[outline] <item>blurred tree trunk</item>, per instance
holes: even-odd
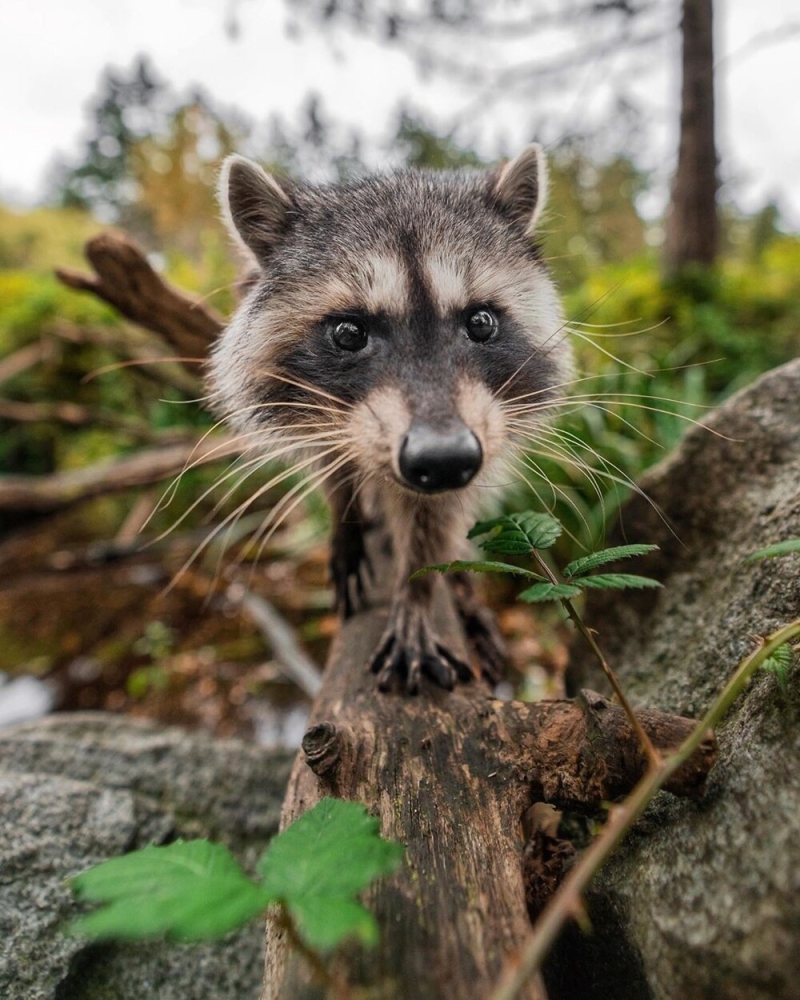
[[[682,89],[678,165],[673,187],[667,227],[665,262],[669,272],[678,273],[688,264],[713,265],[718,246],[718,221],[716,199],[718,184],[715,127],[713,55],[713,0],[683,0],[682,23]]]

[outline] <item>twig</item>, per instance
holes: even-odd
[[[8,380],[25,371],[46,358],[52,351],[52,345],[43,340],[38,340],[21,348],[4,358],[0,363],[0,383]]]
[[[598,646],[590,629],[587,628],[571,601],[567,598],[563,598],[559,600],[569,617],[587,642],[598,661],[642,746],[650,765],[655,768],[660,765],[662,758],[643,728],[637,716],[625,695],[613,671]],[[531,553],[536,562],[552,583],[557,586],[561,582],[535,548]]]
[[[653,766],[629,796],[619,805],[612,808],[604,830],[582,856],[543,911],[522,954],[491,995],[490,1000],[514,1000],[527,981],[539,968],[567,920],[580,910],[582,893],[663,785],[689,758],[700,746],[745,688],[755,672],[775,650],[800,634],[800,620],[796,620],[772,634],[752,653],[742,661],[710,708],[676,752]]]
[[[236,582],[229,587],[226,595],[231,602],[239,606],[260,629],[271,646],[279,663],[288,677],[292,680],[311,698],[315,698],[321,687],[321,674],[319,668],[302,649],[297,642],[294,630],[268,601],[250,591],[241,583]]]

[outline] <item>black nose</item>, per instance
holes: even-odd
[[[420,424],[411,427],[402,442],[399,458],[399,469],[406,484],[416,490],[427,493],[459,488],[467,484],[480,468],[482,461],[482,451],[480,443],[474,433],[461,423],[455,427],[438,429]]]

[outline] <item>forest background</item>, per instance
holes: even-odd
[[[303,731],[308,696],[287,679],[286,652],[258,611],[266,608],[295,629],[305,651],[320,664],[336,624],[326,583],[327,512],[316,493],[304,494],[301,477],[231,463],[230,455],[193,466],[192,449],[216,424],[203,402],[202,366],[177,359],[159,338],[124,321],[110,306],[63,286],[53,269],[83,269],[83,243],[110,223],[134,236],[164,279],[197,296],[224,317],[237,301],[237,262],[218,221],[214,190],[221,157],[242,150],[273,169],[319,179],[356,176],[382,162],[435,169],[489,165],[503,154],[460,120],[446,123],[399,103],[389,127],[371,135],[335,119],[321,96],[311,93],[295,121],[274,115],[257,122],[199,88],[177,90],[145,55],[128,65],[105,70],[87,104],[85,128],[77,155],[54,154],[42,203],[29,210],[0,206],[0,690],[0,722],[55,708],[107,708],[295,745]],[[641,474],[675,445],[688,425],[757,375],[800,354],[800,239],[774,200],[744,210],[733,186],[714,195],[720,234],[713,261],[674,268],[665,265],[666,212],[662,178],[642,166],[648,111],[620,89],[615,98],[613,125],[532,122],[526,140],[545,132],[552,175],[550,203],[542,234],[544,250],[563,295],[577,350],[580,400],[560,414],[557,444],[532,444],[525,478],[504,491],[507,508],[552,509],[567,527],[562,556],[577,554],[601,541],[605,526]],[[430,5],[428,26],[391,18],[391,5],[310,2],[289,4],[305,32],[340,26],[407,47],[429,73],[464,73],[452,54],[472,5]],[[490,594],[513,653],[512,689],[527,698],[558,694],[566,651],[561,621],[512,606],[501,580]],[[677,30],[675,19],[654,23],[646,17],[678,4],[588,4],[585,9],[616,18],[614,39],[638,59],[659,31]],[[574,73],[574,52],[561,75],[529,79],[519,98],[531,104],[530,87],[559,86]],[[128,487],[121,471],[135,455],[151,473]],[[159,461],[175,447],[185,456],[174,469]],[[241,30],[235,6],[219,30]],[[265,532],[264,520],[276,506],[285,516]],[[510,81],[493,78],[485,86],[506,88]],[[468,94],[477,121],[476,91]]]

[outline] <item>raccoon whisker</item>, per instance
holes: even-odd
[[[549,478],[542,467],[533,460],[530,453],[523,452],[514,457],[518,465],[535,473],[548,488],[553,498],[549,504],[545,502],[528,478],[524,477],[527,484],[533,491],[540,503],[552,515],[559,494],[567,504],[583,521],[588,533],[590,533],[589,526],[569,495]]]
[[[173,500],[185,474],[195,468],[227,457],[231,454],[241,457],[237,454],[243,450],[239,443],[245,438],[260,432],[249,432],[245,434],[238,434],[232,438],[226,438],[217,446],[193,461],[192,457],[211,432],[212,428],[201,437],[186,460],[183,468],[167,487],[140,529],[144,530],[156,513],[161,510],[166,509]]]
[[[228,453],[247,452],[253,445],[244,448],[244,441],[254,438],[263,440],[265,433],[262,428],[239,433],[232,438],[226,438],[219,445],[192,462],[191,458],[200,446],[208,437],[215,428],[211,427],[196,444],[186,461],[182,470],[167,488],[142,527],[146,527],[153,515],[159,510],[165,509],[172,501],[186,472],[211,461],[226,457]],[[282,451],[289,449],[294,445],[289,444]],[[295,425],[303,428],[308,425]]]
[[[638,368],[634,365],[628,363],[615,355],[603,347],[597,344],[588,336],[573,328],[570,332],[577,337],[594,348],[605,356],[631,371],[647,376],[649,373]]]
[[[599,374],[589,373],[585,375],[558,383],[554,383],[545,387],[513,397],[506,399],[500,400],[501,406],[506,407],[509,405],[530,397],[539,396],[560,388],[567,388],[583,382],[596,380],[602,378],[610,378],[617,377],[617,373],[609,373]],[[575,398],[571,396],[568,398]]]
[[[578,448],[582,448],[599,461],[604,468],[593,468],[594,474],[631,490],[647,502],[673,537],[681,544],[680,539],[656,502],[633,480],[621,469],[600,454],[575,435],[565,430],[549,427],[547,431],[559,437],[562,443],[561,447],[555,442],[551,440],[546,442],[550,447],[560,450],[565,460],[569,460],[563,453],[562,448],[567,447],[565,439],[573,441]],[[617,475],[608,470],[612,468]]]
[[[564,458],[568,458],[569,462],[589,483],[604,511],[604,496],[594,470],[589,464],[582,459],[578,452],[563,442],[559,444],[545,437],[544,443],[553,448],[557,448]],[[533,445],[538,442],[529,443],[527,451],[536,453]],[[553,457],[552,455],[546,456],[541,457]]]
[[[641,431],[618,414],[596,401],[601,398],[607,399],[610,404],[616,399],[623,399],[626,406],[677,418],[695,426],[701,427],[723,440],[730,441],[736,440],[712,428],[707,427],[703,422],[680,412],[630,401],[624,397],[631,396],[636,398],[639,394],[607,394],[564,397],[560,400],[553,401],[535,408],[540,410],[555,409],[561,406],[574,404],[579,402],[586,406],[593,406],[623,421],[641,436],[646,437]],[[656,401],[672,402],[678,405],[684,405],[684,401],[671,399],[666,397],[649,397]],[[709,410],[706,404],[687,403],[685,404]]]
[[[323,438],[310,441],[301,447],[305,450],[313,445],[325,446],[334,445],[321,453],[312,455],[275,474],[265,486],[270,489],[289,478],[305,467],[312,464],[338,447],[338,443],[335,438]],[[230,497],[243,483],[249,477],[260,468],[269,464],[282,454],[295,449],[297,443],[293,442],[277,452],[263,455],[240,468],[253,467],[232,486],[226,492],[215,505],[210,516],[216,515]],[[220,484],[219,479],[215,486]]]
[[[616,413],[608,407],[604,406],[592,398],[583,405],[594,408],[618,419],[627,426],[640,438],[647,441],[659,449],[663,450],[665,446],[660,442],[657,441],[620,414]],[[566,406],[570,406],[569,412],[576,408],[573,400],[565,400],[534,408],[537,411],[552,409],[558,409]],[[657,412],[668,413],[669,411],[660,410]]]
[[[538,356],[543,354],[542,348],[546,347],[552,338],[567,329],[567,324],[563,323],[558,329],[551,334],[539,345],[534,346],[531,352],[521,363],[517,368],[496,391],[496,396],[501,396],[505,389],[514,382],[529,362]],[[554,346],[558,346],[558,341]]]
[[[610,323],[595,324],[575,319],[569,320],[570,325],[571,324],[593,328],[602,329],[624,326],[628,326],[640,322],[642,318],[632,318],[632,319]]]
[[[335,395],[314,385],[298,380],[272,370],[260,370],[258,373],[296,387],[301,388],[317,396],[328,399],[346,409],[350,409],[350,405],[346,401]]]
[[[282,408],[293,409],[313,410],[334,415],[341,417],[343,411],[337,408],[328,406],[318,403],[310,403],[299,401],[295,402],[276,400],[274,401],[263,401],[255,405],[254,409],[259,410],[278,409]]]
[[[210,495],[218,489],[224,482],[248,469],[235,484],[215,506],[211,516],[219,511],[220,507],[241,484],[251,475],[267,465],[281,454],[294,450],[295,445],[291,444],[271,455],[260,455],[243,463],[240,456],[219,476],[215,480],[172,524],[152,540],[156,542],[162,540],[170,534]],[[262,488],[267,490],[297,471],[297,464],[277,474]],[[308,465],[320,456],[314,456],[304,464]],[[325,445],[329,442],[321,441],[320,446]],[[312,447],[310,443],[303,447]]]
[[[186,571],[219,534],[231,523],[235,524],[245,511],[249,508],[274,485],[272,481],[261,486],[233,511],[224,518],[195,549],[192,554],[179,569],[168,586],[167,591],[172,588]],[[314,456],[302,464],[306,466],[337,450],[339,446],[337,445],[318,455]],[[292,472],[298,471],[298,466],[292,466]]]
[[[646,327],[629,331],[612,333],[604,333],[598,332],[599,329],[608,326],[610,327],[622,325],[626,325],[632,322],[637,322],[636,320],[613,324],[588,324],[575,321],[571,321],[568,325],[572,333],[581,336],[581,332],[575,329],[576,326],[593,328],[589,331],[592,338],[607,338],[622,339],[641,335],[658,329],[666,324],[669,320],[665,319]]]
[[[254,558],[254,567],[261,557],[264,549],[280,526],[296,507],[301,503],[314,491],[345,465],[353,460],[353,455],[345,453],[296,485],[282,497],[280,501],[270,512],[268,516],[253,537],[252,542],[260,542]],[[241,564],[241,556],[237,563]],[[287,506],[289,500],[293,501]]]
[[[556,499],[555,494],[556,489],[561,495],[568,507],[573,510],[584,526],[588,539],[592,536],[591,527],[573,499],[562,489],[554,485],[539,466],[529,460],[519,460],[518,473],[528,487],[536,497],[542,507],[553,517]],[[553,502],[552,506],[543,501],[533,482],[522,469],[527,468],[539,475],[553,493]],[[562,529],[572,541],[582,549],[587,550],[588,546],[572,533],[562,521]]]

